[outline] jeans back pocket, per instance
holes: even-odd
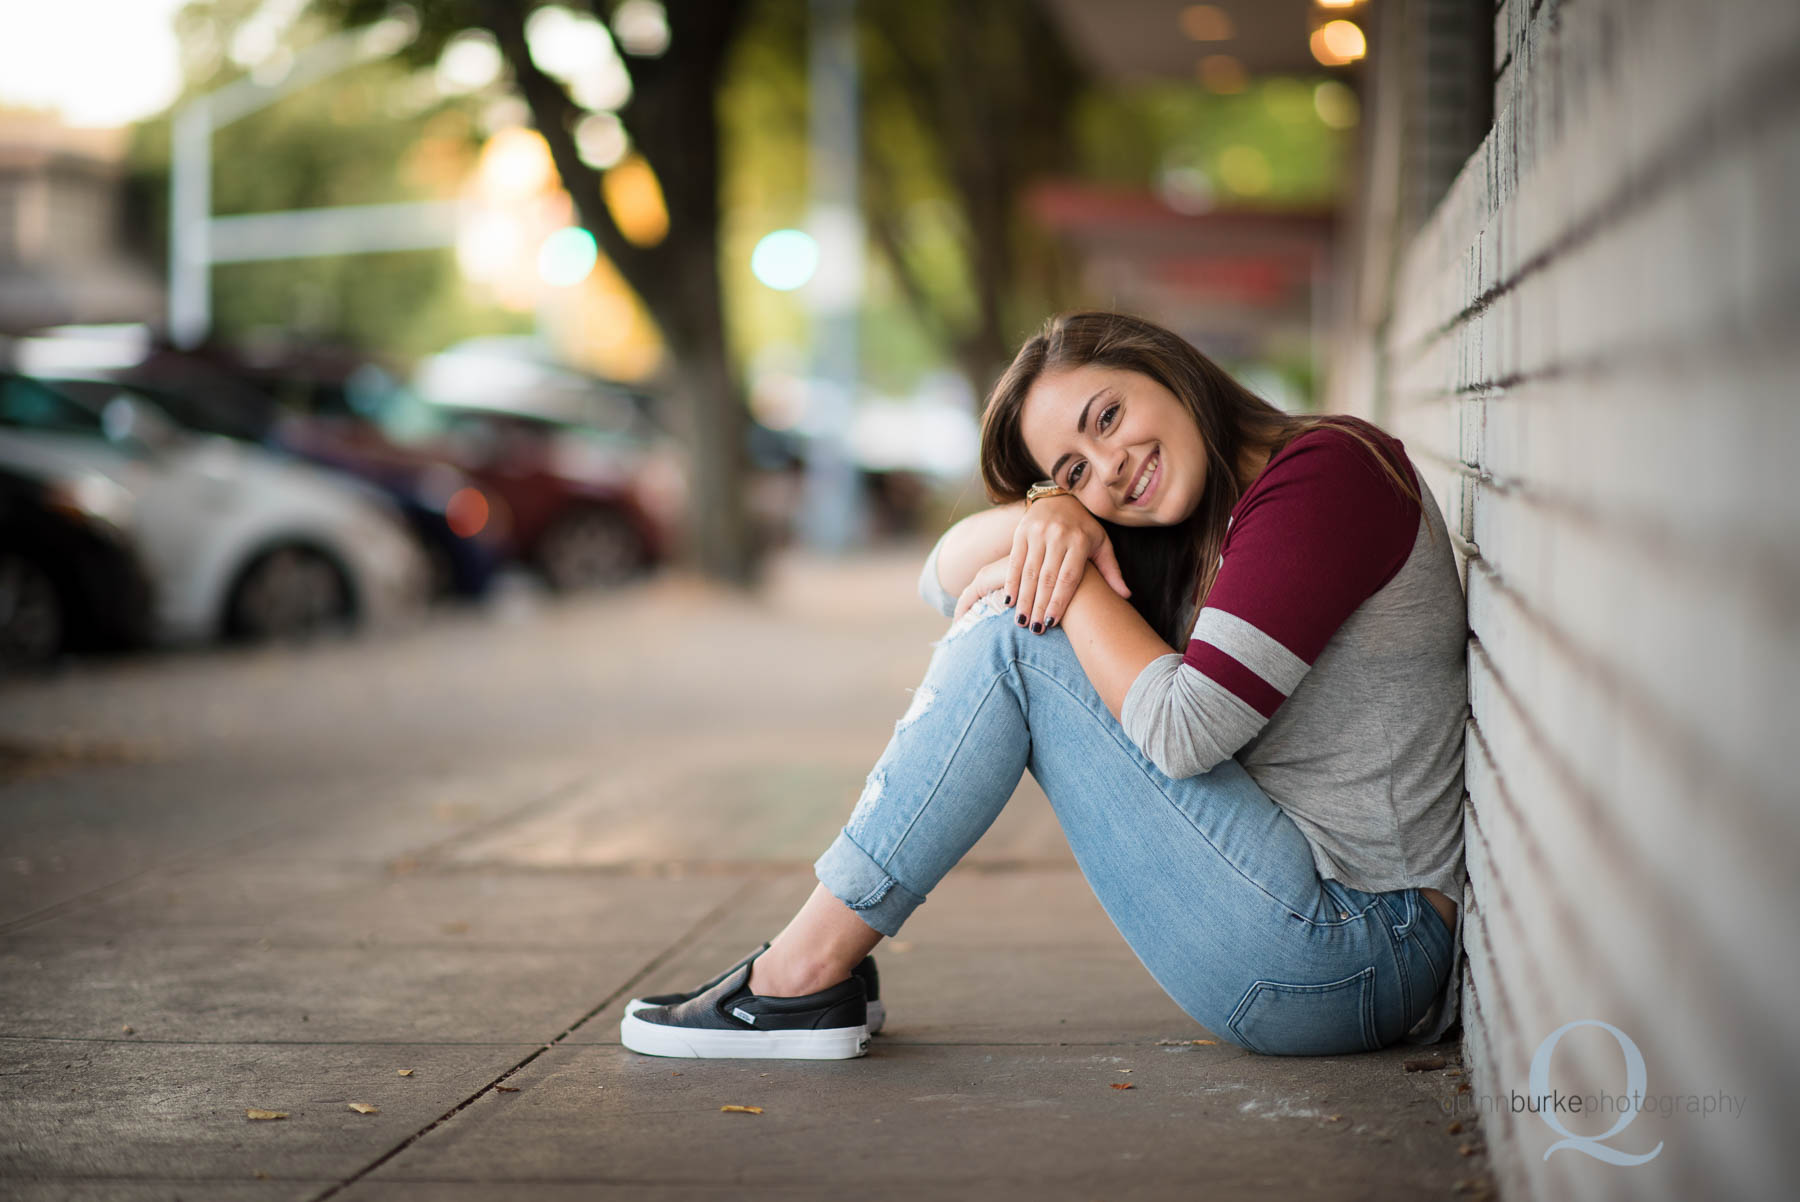
[[[1255,1052],[1274,1055],[1327,1055],[1378,1050],[1374,1017],[1374,966],[1337,981],[1320,984],[1293,984],[1263,980],[1252,984],[1226,1024],[1235,1041]]]

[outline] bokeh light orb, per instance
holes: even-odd
[[[580,283],[588,277],[597,262],[598,252],[594,236],[582,227],[570,226],[558,230],[549,235],[541,245],[538,256],[538,269],[540,277],[545,283],[555,287],[569,287]]]
[[[457,490],[448,500],[445,507],[446,524],[457,537],[471,538],[478,534],[487,526],[490,512],[487,498],[478,488],[466,486]]]
[[[758,281],[775,290],[788,291],[800,288],[812,279],[819,265],[819,249],[816,240],[805,232],[793,228],[773,231],[758,242],[751,256],[751,269]]]

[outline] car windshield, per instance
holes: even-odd
[[[105,436],[99,411],[87,407],[41,382],[20,376],[0,376],[0,424],[27,429],[59,431]]]

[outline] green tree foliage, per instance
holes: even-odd
[[[875,257],[865,346],[872,357],[907,355],[954,362],[980,396],[1009,358],[1019,338],[1068,295],[1060,256],[1023,213],[1022,198],[1034,181],[1075,167],[1074,111],[1086,83],[1041,4],[1028,0],[989,0],[974,5],[949,0],[863,0],[858,5],[862,134],[862,207]],[[762,0],[738,50],[724,106],[736,160],[750,162],[730,175],[746,211],[797,221],[804,215],[807,5],[799,0]]]
[[[403,62],[366,63],[219,130],[213,139],[213,210],[220,215],[355,204],[448,199],[455,176],[444,159],[471,158],[479,145],[471,102],[440,97],[427,79]],[[224,265],[213,269],[214,336],[234,343],[270,331],[405,357],[420,356],[470,334],[529,329],[529,319],[477,301],[464,289],[452,251],[445,249]],[[130,220],[137,242],[158,260],[165,260],[170,121],[165,117],[137,127],[131,148]],[[245,0],[200,0],[185,7],[178,19],[186,57],[189,96],[222,86],[238,72],[222,51],[256,5]],[[291,31],[296,43],[321,32],[317,23]]]
[[[947,0],[867,0],[861,9],[867,92],[864,187],[870,232],[902,290],[981,395],[1010,358],[1016,345],[1068,293],[1054,247],[1028,220],[1021,203],[1033,182],[1075,169],[1071,119],[1087,83],[1044,5],[1036,0],[992,0],[976,5]]]
[[[1316,111],[1315,90],[1328,80],[1321,78],[1271,77],[1253,80],[1241,93],[1216,94],[1186,83],[1167,81],[1091,91],[1081,96],[1073,123],[1084,176],[1096,181],[1153,190],[1164,184],[1171,169],[1196,172],[1205,178],[1219,206],[1301,207],[1331,205],[1343,195],[1351,145],[1344,132],[1327,126]],[[1246,191],[1233,186],[1229,155],[1234,150],[1250,149],[1267,166],[1266,187]]]
[[[627,57],[633,94],[617,114],[636,149],[646,158],[658,178],[669,217],[669,233],[654,246],[635,245],[621,232],[603,198],[601,173],[582,161],[573,130],[584,114],[561,82],[540,68],[529,53],[524,30],[535,0],[440,0],[415,6],[422,27],[404,56],[421,65],[435,60],[448,40],[466,29],[483,28],[493,35],[537,129],[542,133],[580,220],[643,302],[664,335],[675,375],[693,410],[691,456],[693,553],[700,569],[721,580],[747,584],[757,575],[758,561],[743,500],[748,415],[740,381],[728,352],[719,277],[720,137],[716,100],[726,61],[749,6],[744,0],[665,0],[669,47],[658,57]],[[312,10],[347,28],[366,25],[388,14],[388,0],[313,0]],[[602,21],[610,20],[614,4],[592,0],[587,7]]]

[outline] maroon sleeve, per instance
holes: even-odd
[[[1184,653],[1184,661],[1268,718],[1294,689],[1334,633],[1357,607],[1392,579],[1411,554],[1422,511],[1357,439],[1330,427],[1302,434],[1275,456],[1235,508],[1222,553],[1222,565]],[[1416,486],[1416,478],[1399,443],[1369,425],[1367,431]]]

